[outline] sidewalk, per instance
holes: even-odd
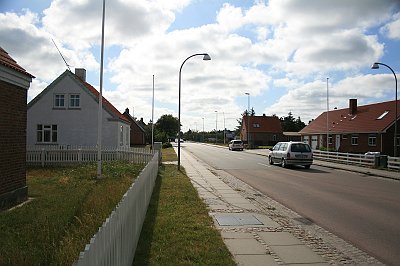
[[[241,195],[234,189],[229,186],[188,153],[184,150],[181,150],[181,163],[195,188],[210,210],[210,215],[213,219],[216,227],[221,233],[223,239],[238,265],[249,265],[253,266],[262,265],[329,265],[323,257],[319,255],[311,249],[269,217],[259,208],[253,204],[246,198]]]
[[[340,169],[364,174],[376,176],[393,179],[400,180],[400,173],[398,172],[383,170],[376,169],[365,167],[353,165],[349,165],[319,160],[314,159],[313,164],[316,165],[332,168],[336,169]],[[251,150],[244,150],[245,152],[250,153],[256,154],[264,156],[268,156],[270,150],[266,149],[253,149]]]

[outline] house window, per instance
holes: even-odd
[[[332,135],[329,135],[328,138],[328,144],[332,144],[333,143],[332,140]]]
[[[63,94],[55,94],[54,97],[54,107],[57,108],[64,108],[65,106],[65,95]]]
[[[273,141],[276,141],[277,140],[277,136],[275,135],[273,135]]]
[[[371,146],[376,146],[376,135],[374,134],[370,134],[368,138],[368,145]]]
[[[69,107],[72,108],[79,108],[80,106],[80,95],[78,94],[73,94],[69,95]]]
[[[345,134],[343,134],[342,137],[343,140],[347,139],[347,135]]]
[[[126,130],[127,128],[126,133],[126,143],[128,146],[130,134],[130,130],[129,129],[131,128],[127,127]]]
[[[254,123],[253,126],[255,128],[260,128],[260,124],[256,123]]]
[[[351,144],[354,145],[358,145],[358,135],[352,135]]]
[[[37,127],[37,142],[40,143],[56,143],[58,139],[58,126],[56,125],[46,125],[38,124]]]

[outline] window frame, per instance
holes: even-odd
[[[70,95],[69,93],[68,102],[69,105],[67,106],[71,109],[80,109],[81,107],[81,101],[80,94],[78,93],[71,93]],[[75,105],[76,101],[78,102],[78,105]],[[74,97],[76,96],[78,97],[73,99],[72,97]],[[71,103],[75,102],[74,103],[74,104]]]
[[[65,99],[66,100],[65,94],[61,93],[55,93],[53,99],[53,108],[58,109],[65,109],[66,107]],[[59,104],[61,103],[62,100],[63,105]]]
[[[360,144],[358,144],[359,135],[352,135],[351,138],[351,144],[352,146],[356,146]],[[357,141],[354,141],[355,140]]]
[[[58,125],[56,124],[37,124],[36,131],[36,142],[39,143],[49,144],[53,144],[58,142]]]

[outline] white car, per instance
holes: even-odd
[[[231,141],[230,141],[228,146],[229,150],[242,150],[243,152],[244,145],[242,141],[240,140],[233,140]]]
[[[309,169],[313,162],[313,155],[311,147],[307,144],[302,142],[279,142],[272,148],[268,158],[270,164],[278,163],[282,165],[282,167],[286,167],[290,165],[301,165],[308,169]]]

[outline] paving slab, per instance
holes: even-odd
[[[302,264],[324,263],[325,262],[322,258],[322,257],[318,255],[305,245],[293,245],[291,246],[269,246],[279,257],[284,263],[289,264],[295,263]]]
[[[266,242],[268,246],[275,246],[294,245],[302,245],[301,241],[296,238],[291,234],[287,232],[260,232],[258,234],[262,240]]]
[[[235,259],[238,265],[243,266],[274,266],[279,265],[274,259],[271,255],[237,255],[236,254]]]
[[[254,239],[225,239],[224,241],[230,251],[233,255],[254,255],[256,254],[261,255],[261,254],[265,255],[267,251],[266,250],[266,249],[261,243]]]
[[[225,239],[246,239],[244,238],[252,239],[254,238],[253,234],[249,233],[241,232],[229,232],[221,231],[221,236]]]

